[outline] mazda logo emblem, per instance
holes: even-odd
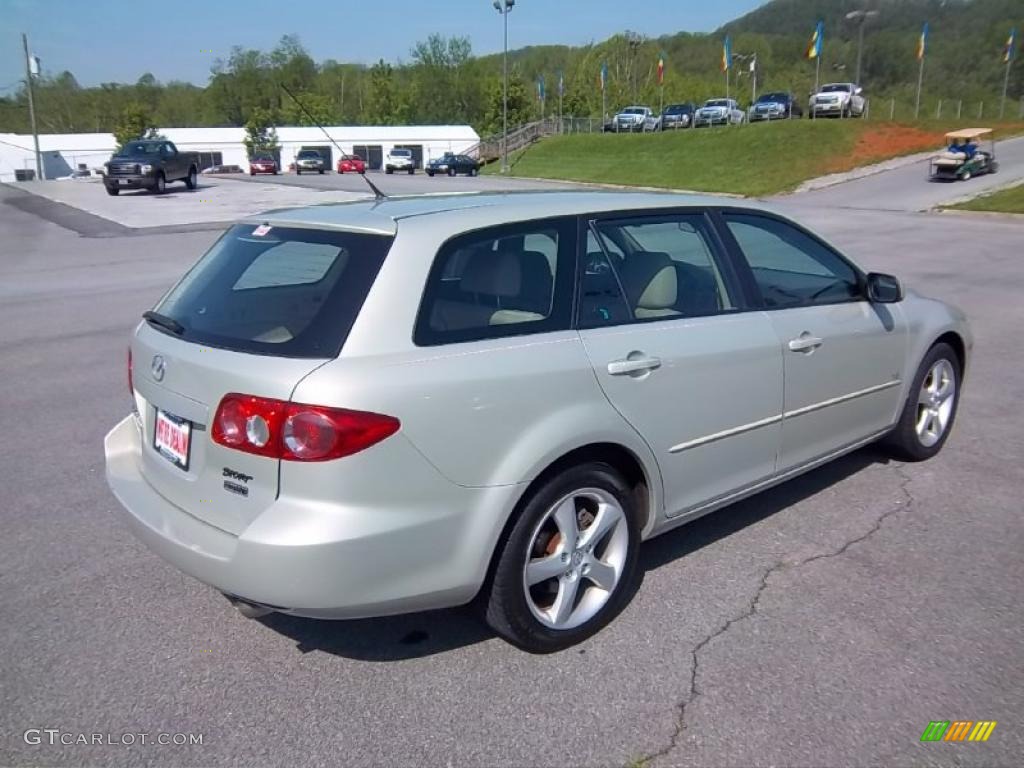
[[[162,381],[164,377],[166,368],[166,360],[160,355],[155,355],[152,360],[151,367],[151,372],[154,379],[158,382]]]

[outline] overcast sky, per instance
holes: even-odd
[[[407,59],[413,44],[431,33],[468,35],[477,55],[501,50],[502,23],[490,0],[391,0],[384,2],[333,0],[163,0],[0,0],[0,93],[10,93],[25,75],[20,33],[27,32],[32,52],[41,58],[45,73],[70,70],[83,86],[113,81],[132,83],[148,71],[161,81],[176,79],[205,85],[213,59],[226,55],[232,45],[269,50],[283,34],[296,33],[316,61],[327,59],[371,63],[380,58],[392,61]],[[707,32],[763,3],[759,0],[518,0],[509,18],[509,47],[542,44],[585,44],[630,28],[651,37],[682,31]]]

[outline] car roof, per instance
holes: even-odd
[[[720,196],[653,192],[584,191],[530,191],[425,195],[360,200],[270,211],[244,219],[243,223],[338,229],[395,235],[400,221],[416,217],[444,216],[443,225],[457,232],[509,222],[613,211],[645,210],[655,208],[697,207],[731,205],[731,199]],[[745,200],[740,205],[747,208],[765,208]]]

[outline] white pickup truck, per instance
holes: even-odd
[[[615,115],[612,121],[612,129],[616,132],[640,132],[644,130],[648,119],[652,117],[653,113],[651,107],[641,106],[628,106]]]
[[[863,89],[855,83],[830,83],[825,85],[815,94],[811,98],[809,113],[811,118],[828,116],[843,117],[861,117],[864,112],[866,100],[862,94]]]

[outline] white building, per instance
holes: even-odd
[[[371,168],[380,168],[384,154],[396,147],[411,149],[420,165],[446,152],[473,153],[479,144],[479,136],[469,125],[456,126],[331,126],[324,129],[346,154],[361,155]],[[80,167],[96,171],[109,159],[117,144],[112,134],[94,133],[90,134],[40,134],[39,140],[45,177],[49,179],[67,176]],[[248,161],[243,141],[246,132],[241,128],[167,128],[159,131],[181,150],[200,153],[202,168],[214,165],[236,165],[248,172]],[[330,160],[330,168],[336,168],[339,151],[318,127],[277,127],[281,164],[285,170],[301,148],[315,148]],[[0,182],[15,181],[15,171],[36,169],[32,135],[0,133]]]

